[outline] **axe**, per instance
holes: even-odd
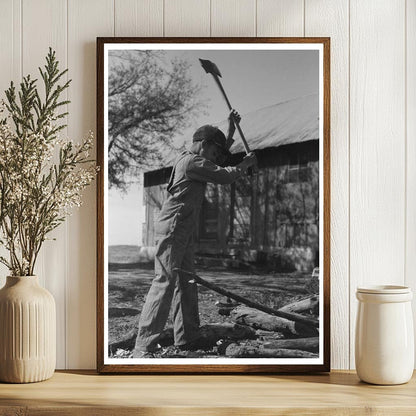
[[[219,77],[222,77],[220,72],[216,64],[209,60],[199,59],[201,64],[203,68],[206,72],[212,75],[220,90],[225,100],[230,111],[234,108],[232,107],[230,102],[226,94]],[[234,122],[242,140],[246,154],[250,154],[250,149],[244,135],[239,123],[234,120]]]

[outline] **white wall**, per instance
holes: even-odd
[[[354,330],[356,311],[355,289],[357,285],[389,282],[416,287],[416,0],[81,0],[0,0],[0,92],[6,89],[10,80],[20,81],[22,74],[35,73],[50,45],[55,49],[63,67],[69,67],[69,77],[73,79],[68,95],[70,100],[67,134],[77,141],[90,129],[95,131],[95,38],[101,36],[331,36],[331,180],[332,184],[331,219],[332,234],[331,279],[331,319],[332,369],[354,368]],[[95,324],[96,279],[95,268],[96,248],[95,185],[86,192],[83,205],[56,234],[58,241],[46,244],[41,256],[37,273],[46,287],[52,291],[57,302],[58,322],[58,368],[94,368],[96,363]],[[3,282],[6,271],[2,270]]]

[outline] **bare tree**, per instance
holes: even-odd
[[[109,183],[110,187],[125,190],[130,176],[135,174],[138,170],[157,166],[161,159],[161,147],[172,146],[172,139],[175,134],[185,128],[201,104],[198,98],[199,87],[193,83],[189,71],[189,63],[182,59],[169,60],[163,51],[154,51],[120,50],[110,52],[109,59],[108,104],[109,134],[108,155]]]

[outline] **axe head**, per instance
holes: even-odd
[[[221,74],[216,64],[211,61],[202,59],[199,59],[202,66],[204,70],[208,73],[221,77]]]

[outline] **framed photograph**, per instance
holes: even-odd
[[[97,161],[100,166],[97,197],[97,370],[102,373],[272,373],[330,371],[330,38],[97,38]]]

